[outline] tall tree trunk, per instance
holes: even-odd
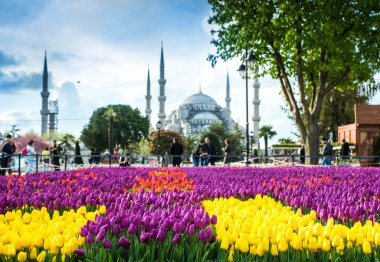
[[[306,137],[305,142],[305,151],[307,152],[306,163],[308,164],[317,165],[319,160],[319,132],[318,121],[314,120],[313,120],[309,122],[309,131]]]
[[[112,156],[114,148],[114,144],[113,146],[114,143],[113,135],[114,131],[114,120],[112,116],[109,118],[108,135],[108,141],[109,151]]]
[[[265,150],[265,163],[268,163],[268,137],[264,136]]]

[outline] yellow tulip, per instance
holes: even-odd
[[[234,250],[234,246],[232,246],[229,252],[228,261],[233,261]]]
[[[309,250],[313,252],[317,251],[318,247],[318,243],[316,238],[314,237],[310,237],[308,240],[308,246]]]
[[[44,261],[46,253],[45,251],[41,251],[39,255],[37,257],[37,261],[40,262]]]
[[[23,262],[27,260],[27,253],[25,252],[19,252],[17,257],[18,261]]]
[[[353,245],[351,241],[347,241],[347,248],[349,249],[353,247]]]
[[[340,244],[341,237],[339,235],[335,235],[332,242],[332,246],[334,247],[338,247]]]
[[[240,245],[239,248],[241,252],[246,253],[249,251],[249,245],[247,241],[240,241]]]
[[[271,255],[274,256],[278,256],[278,249],[276,244],[272,244],[274,245],[271,245]]]
[[[380,232],[379,232],[375,234],[375,241],[374,241],[377,246],[380,246]]]
[[[34,247],[33,247],[30,252],[30,259],[35,260],[37,257],[37,249]]]
[[[269,239],[265,237],[262,239],[262,250],[265,252],[269,251]]]
[[[286,238],[281,238],[278,244],[279,249],[281,252],[285,252],[288,248],[288,240],[287,242]]]
[[[106,213],[106,207],[107,206],[104,205],[100,206],[99,211],[100,214],[103,215]]]
[[[263,252],[262,246],[263,245],[259,244],[256,249],[256,254],[261,257],[262,256],[264,255],[264,250]]]
[[[363,252],[366,254],[371,254],[372,252],[371,246],[369,242],[367,241],[365,241],[362,246]]]
[[[250,254],[254,256],[257,254],[256,247],[255,245],[250,245]]]
[[[328,239],[324,239],[323,242],[322,250],[325,252],[329,252],[331,248],[330,241]]]

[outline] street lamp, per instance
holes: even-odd
[[[248,76],[249,78],[248,71],[248,63],[251,67],[254,63],[254,57],[251,52],[248,55],[248,51],[246,48],[245,52],[245,56],[244,63],[240,65],[239,69],[237,70],[242,78],[246,80],[246,129],[246,165],[250,164],[249,163],[249,132],[248,103]]]
[[[160,120],[156,123],[157,135],[157,147],[156,154],[159,155],[159,149],[160,145],[159,141],[160,135],[160,131],[162,127],[162,123]]]

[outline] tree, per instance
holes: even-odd
[[[15,137],[16,152],[20,152],[23,148],[27,146],[28,142],[31,140],[35,141],[34,142],[33,147],[34,145],[35,150],[37,153],[41,153],[46,147],[49,147],[49,143],[34,132],[29,132],[24,135],[20,136],[19,135],[16,139]]]
[[[334,90],[330,94],[329,98],[324,100],[321,113],[320,124],[320,136],[325,137],[329,137],[331,133],[333,142],[342,142],[336,140],[338,139],[337,134],[338,126],[354,123],[355,119],[354,104],[367,104],[370,100],[375,94],[379,88],[380,84],[375,85],[365,85],[357,86],[352,89],[345,89],[341,92]]]
[[[337,91],[367,82],[374,83],[374,76],[379,70],[380,61],[379,56],[379,5],[377,1],[360,0],[356,1],[337,0],[333,1],[326,0],[318,1],[286,1],[274,0],[270,1],[250,0],[243,1],[229,0],[208,0],[212,7],[212,14],[209,19],[209,23],[216,26],[211,32],[215,38],[211,41],[217,48],[216,55],[209,55],[209,59],[214,66],[218,59],[227,60],[233,57],[239,56],[247,50],[252,50],[255,56],[256,66],[263,68],[261,75],[268,73],[274,78],[279,79],[282,93],[294,120],[302,141],[305,145],[306,153],[310,155],[318,155],[319,145],[319,123],[323,103],[326,96],[333,90]],[[316,164],[319,159],[311,157],[311,163]]]
[[[259,130],[258,136],[261,138],[262,137],[264,138],[265,152],[266,161],[267,163],[268,151],[268,139],[270,139],[277,135],[276,131],[272,130],[273,128],[273,126],[269,125],[263,125]]]
[[[66,133],[67,134],[63,134],[59,135],[57,140],[62,142],[59,143],[59,144],[62,148],[62,155],[71,154],[73,151],[74,153],[75,148],[73,145],[76,141],[76,139],[74,135]]]
[[[231,146],[233,154],[233,160],[237,160],[239,158],[234,156],[240,156],[242,152],[242,149],[240,141],[241,141],[242,133],[237,123],[233,127],[233,128],[232,132],[228,132],[228,131],[225,125],[219,124],[212,124],[208,129],[208,130],[201,133],[201,139],[203,139],[208,136],[210,138],[211,142],[213,142],[216,149],[218,155],[223,155],[223,153],[221,149],[225,145],[224,141],[227,137],[230,141],[232,146]]]
[[[113,145],[115,144],[120,145],[120,147],[123,151],[128,148],[132,144],[138,143],[143,139],[148,137],[149,121],[144,115],[143,117],[138,109],[133,109],[128,105],[109,105],[106,107],[101,107],[94,111],[89,122],[82,130],[80,140],[89,148],[96,148],[103,151],[108,148],[109,150],[109,138],[108,134],[109,128],[109,122],[105,118],[105,113],[111,108],[117,116],[117,121],[114,122],[113,127]]]
[[[195,151],[195,148],[197,143],[197,139],[193,136],[189,136],[191,135],[184,137],[184,152],[185,156],[189,159],[190,155]]]
[[[183,140],[182,135],[177,132],[169,130],[160,130],[158,139],[158,131],[154,131],[149,134],[149,153],[152,154],[164,155],[167,151],[170,155],[170,147],[173,142],[173,138],[178,138],[178,142],[183,145],[184,145],[184,141]]]
[[[287,145],[296,144],[296,143],[292,138],[288,137],[289,138],[282,138],[278,139],[278,144]]]
[[[104,113],[104,117],[108,122],[108,149],[111,154],[113,154],[114,150],[114,129],[115,119],[117,116],[116,112],[112,109],[114,108],[108,108],[106,112]]]

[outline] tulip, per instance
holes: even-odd
[[[97,235],[96,237],[96,241],[102,241],[105,237],[105,232],[106,234],[105,229],[101,229]]]
[[[181,239],[181,234],[175,234],[175,235],[172,240],[172,243],[175,244],[179,243]]]
[[[108,249],[112,248],[112,244],[110,240],[106,238],[103,240],[103,247],[107,249]]]
[[[89,244],[94,243],[94,239],[92,235],[89,233],[86,237],[86,243]]]
[[[131,235],[135,234],[137,232],[137,228],[132,222],[129,226],[128,230],[128,234]]]
[[[19,252],[17,257],[18,261],[23,262],[27,260],[27,253],[25,252]]]
[[[121,237],[118,241],[118,244],[119,246],[125,248],[123,249],[127,249],[131,244],[131,242],[127,239],[125,237]]]
[[[85,251],[82,249],[78,249],[74,250],[74,253],[79,256],[81,257],[85,255]]]
[[[211,224],[216,224],[217,222],[217,216],[216,215],[212,215],[211,220]]]
[[[195,231],[195,228],[193,224],[189,225],[191,226],[188,226],[187,232],[189,235],[193,235]]]

